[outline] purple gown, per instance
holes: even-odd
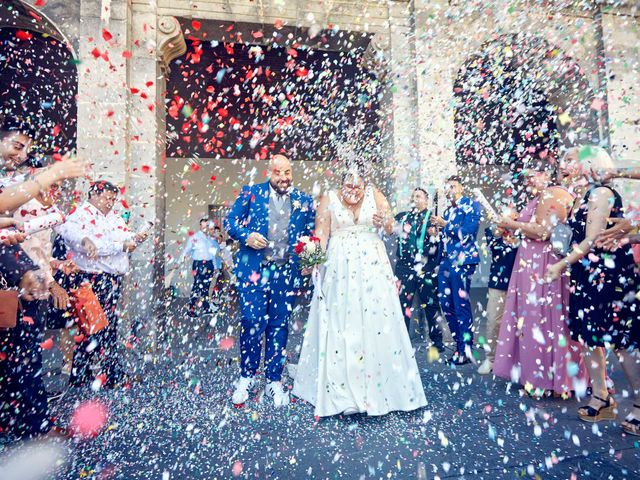
[[[587,386],[588,376],[581,357],[581,346],[572,340],[568,327],[569,290],[566,275],[551,283],[545,283],[544,276],[548,265],[555,263],[560,259],[552,250],[550,242],[525,238],[519,247],[510,281],[498,339],[493,371],[496,375],[530,387],[562,393],[583,389]],[[534,214],[540,197],[535,197],[519,215],[519,222],[529,222]]]

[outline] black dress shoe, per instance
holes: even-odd
[[[441,343],[439,343],[435,344],[434,342],[433,347],[436,348],[439,353],[444,353],[445,351],[445,346]]]
[[[464,354],[460,354],[456,352],[448,361],[447,363],[448,365],[461,366],[470,363],[470,359],[465,355]]]

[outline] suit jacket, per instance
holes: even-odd
[[[256,250],[245,245],[251,232],[257,232],[267,238],[269,225],[269,201],[270,193],[269,182],[243,187],[239,195],[225,219],[225,226],[230,236],[241,244],[235,259],[235,273],[241,287],[250,285],[256,282],[255,274],[261,271],[261,267],[264,255],[264,250]],[[315,223],[315,214],[312,197],[294,188],[289,193],[291,204],[291,212],[288,231],[288,247],[294,288],[300,285],[301,276],[298,266],[298,259],[293,250],[300,236],[311,235]]]
[[[480,260],[476,238],[479,228],[481,213],[481,206],[478,202],[466,197],[461,197],[456,206],[450,206],[444,213],[443,217],[447,224],[442,231],[443,237],[443,258],[448,258],[453,265],[465,265],[478,264]]]
[[[425,239],[425,243],[423,249],[421,262],[424,264],[423,272],[424,271],[430,274],[440,265],[442,253],[442,244],[440,234],[432,238],[427,232]],[[398,238],[397,259],[397,265],[405,267],[414,268],[415,264],[415,259],[408,260],[400,255],[400,238]],[[421,234],[422,222],[419,224],[411,224],[411,230],[405,241],[405,246],[413,235],[418,236]],[[411,216],[411,211],[407,211],[399,213],[395,216],[396,222],[410,221]],[[422,221],[427,221],[432,212],[428,210],[424,214],[420,214]],[[406,233],[404,222],[401,226],[403,234]],[[407,245],[408,248],[414,249]]]

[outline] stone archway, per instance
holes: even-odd
[[[577,62],[541,37],[521,34],[509,34],[500,36],[482,45],[478,52],[468,57],[459,70],[454,85],[456,104],[454,117],[456,160],[458,167],[474,186],[478,186],[497,201],[508,198],[521,188],[518,172],[525,168],[554,163],[562,148],[580,142],[592,142],[598,135],[597,101],[583,71]]]
[[[21,1],[14,0],[0,3],[0,54],[4,59],[0,67],[0,113],[9,116],[17,116],[33,124],[36,133],[37,154],[50,155],[56,152],[75,149],[77,134],[77,109],[78,75],[76,65],[76,58],[72,45],[62,33],[45,15]]]
[[[478,186],[498,211],[513,202],[519,210],[527,200],[522,171],[527,168],[554,166],[562,148],[576,143],[597,141],[599,130],[594,92],[579,64],[560,49],[540,37],[521,34],[508,34],[496,37],[485,43],[464,61],[458,72],[453,85],[455,103],[454,114],[455,162],[468,190]],[[483,261],[474,280],[474,286],[484,286],[487,278],[489,264]]]

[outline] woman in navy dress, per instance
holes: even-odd
[[[570,181],[577,195],[569,222],[573,232],[572,242],[574,247],[571,253],[561,261],[549,267],[548,277],[553,278],[559,276],[565,268],[571,266],[570,329],[573,339],[582,343],[584,359],[591,377],[592,395],[588,405],[581,407],[578,412],[580,419],[589,422],[616,419],[617,407],[614,398],[608,394],[606,383],[606,362],[605,347],[615,351],[633,391],[634,407],[621,427],[629,434],[638,435],[640,425],[640,305],[636,300],[637,278],[631,249],[628,245],[610,252],[596,246],[595,239],[612,223],[607,219],[623,217],[622,200],[616,189],[598,183],[597,170],[611,167],[612,161],[605,151],[597,147],[583,147],[569,152],[561,168],[566,180]]]

